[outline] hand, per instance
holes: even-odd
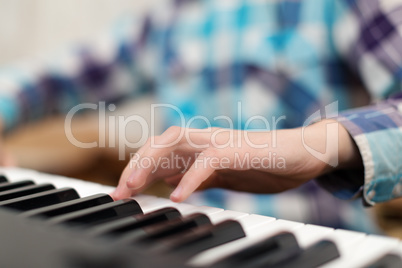
[[[215,187],[259,193],[275,193],[296,187],[322,174],[338,168],[358,167],[362,165],[359,153],[354,143],[348,133],[337,121],[325,120],[307,127],[285,130],[258,132],[249,132],[215,128],[200,130],[175,127],[170,128],[160,136],[149,139],[133,158],[122,174],[118,187],[112,195],[116,199],[126,198],[142,191],[150,184],[156,180],[163,179],[176,187],[170,198],[176,202],[181,202],[196,190]],[[327,131],[327,125],[336,126],[338,131],[333,132]],[[313,156],[311,150],[326,153]],[[333,167],[327,163],[337,163]]]

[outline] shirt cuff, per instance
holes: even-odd
[[[364,170],[339,170],[322,176],[317,178],[317,182],[324,188],[328,190],[336,196],[345,199],[361,196],[363,196],[363,202],[368,205],[373,205],[378,202],[383,202],[398,197],[402,196],[402,102],[402,96],[398,96],[367,107],[350,110],[343,112],[336,118],[347,130],[356,144],[360,152],[363,162]]]
[[[15,98],[8,96],[1,96],[0,94],[0,117],[2,121],[3,125],[3,129],[2,130],[3,132],[7,132],[14,128],[16,126],[19,116],[17,105]]]

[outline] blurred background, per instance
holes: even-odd
[[[96,37],[96,35],[105,31],[117,19],[123,16],[139,14],[143,12],[155,2],[155,0],[87,0],[83,1],[75,0],[63,1],[41,0],[0,0],[0,31],[1,35],[0,42],[0,66],[4,66],[19,60],[28,58],[39,57],[55,49],[71,44]]]
[[[0,0],[0,68],[7,68],[20,62],[35,62],[63,49],[69,49],[80,44],[95,40],[109,31],[111,26],[119,19],[126,16],[138,16],[146,11],[157,0],[84,0],[55,1],[49,0]],[[26,125],[6,137],[5,146],[15,158],[17,165],[22,167],[94,181],[110,185],[116,185],[120,174],[127,161],[118,161],[118,156],[116,150],[99,148],[91,149],[83,149],[75,147],[68,141],[64,132],[64,117],[50,118],[43,122]],[[79,117],[74,117],[73,126],[73,135],[82,142],[98,141],[98,127],[97,116],[89,114]],[[135,111],[131,109],[130,113],[148,113],[146,108],[152,100],[144,98],[134,105]],[[127,104],[115,111],[120,114],[127,114],[128,107],[132,105]],[[139,139],[133,136],[134,140]]]
[[[75,0],[63,1],[41,0],[0,0],[0,68],[6,67],[21,61],[33,61],[44,57],[56,50],[70,47],[75,44],[95,39],[109,28],[114,21],[123,16],[134,16],[144,12],[158,1],[154,0]],[[27,125],[20,128],[5,138],[5,148],[13,154],[18,165],[22,167],[34,169],[45,172],[64,175],[115,186],[122,170],[128,161],[119,161],[116,150],[99,148],[89,149],[81,149],[74,146],[67,140],[64,131],[64,117],[47,119],[43,122]],[[376,207],[377,220],[386,233],[393,236],[401,237],[402,208],[401,201],[396,200]],[[98,124],[95,115],[87,114],[80,118],[76,118],[73,123],[73,133],[80,141],[87,142],[98,140]],[[134,105],[126,105],[117,112],[124,114],[131,113],[139,113],[146,117],[147,108],[152,99],[143,99]],[[162,185],[157,185],[148,191],[160,196],[167,196],[171,190]],[[131,107],[136,107],[134,111]]]

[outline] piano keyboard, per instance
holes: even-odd
[[[98,184],[16,168],[0,168],[0,199],[0,234],[1,240],[0,267],[175,267],[368,267],[402,267],[402,244],[400,240],[386,237],[295,222],[205,206],[195,206],[183,203],[177,204],[167,199],[144,195],[137,196],[132,199],[113,201],[108,194],[115,188]]]

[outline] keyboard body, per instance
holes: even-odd
[[[306,224],[257,215],[211,207],[190,205],[185,203],[177,204],[167,199],[144,195],[139,195],[133,198],[140,206],[144,215],[169,207],[177,209],[183,217],[188,217],[197,213],[201,213],[210,219],[211,224],[218,225],[229,220],[233,220],[240,224],[244,233],[244,237],[240,237],[219,245],[191,254],[184,258],[179,254],[170,254],[167,249],[163,255],[154,250],[155,246],[145,247],[131,247],[124,243],[118,243],[114,240],[107,237],[100,238],[92,235],[93,229],[85,229],[74,226],[44,223],[44,219],[32,217],[22,217],[20,212],[6,206],[0,207],[0,235],[1,239],[0,260],[1,267],[141,267],[215,267],[219,261],[225,258],[284,232],[291,233],[296,239],[301,249],[309,249],[318,244],[321,251],[324,246],[318,243],[324,241],[329,241],[337,246],[338,257],[319,265],[323,267],[401,267],[399,262],[402,255],[402,242],[397,239],[375,235],[367,235],[362,233]],[[115,188],[89,182],[27,170],[15,168],[0,168],[0,174],[4,174],[9,182],[32,180],[37,185],[50,183],[57,189],[68,187],[74,188],[81,198],[87,197],[101,193],[110,193]],[[163,244],[177,246],[181,239],[174,239],[158,240],[158,246]],[[186,245],[178,250],[186,255]],[[26,185],[24,189],[29,189],[34,186]],[[181,240],[186,240],[187,236],[183,235]],[[393,261],[391,257],[396,257],[397,261]],[[0,201],[4,205],[6,201]],[[282,267],[294,267],[288,265]],[[194,232],[195,236],[200,234]]]

